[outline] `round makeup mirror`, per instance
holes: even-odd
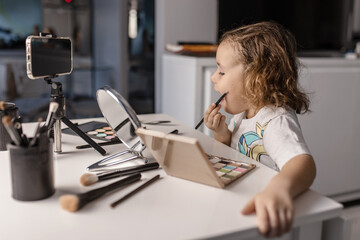
[[[145,161],[147,160],[142,157],[142,152],[145,148],[145,146],[139,137],[135,134],[135,130],[142,125],[135,112],[126,100],[114,89],[108,86],[105,86],[97,90],[97,101],[100,109],[104,117],[117,136],[129,150],[124,151],[113,155],[106,158],[88,167],[88,171],[94,171],[109,167],[131,160],[141,158]]]

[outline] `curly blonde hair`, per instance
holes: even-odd
[[[272,22],[262,22],[245,26],[224,33],[220,39],[220,43],[227,42],[234,48],[236,54],[239,56],[238,61],[244,65],[245,69],[245,78],[243,82],[244,86],[245,95],[252,105],[259,108],[263,106],[271,104],[277,107],[289,107],[293,109],[298,113],[304,113],[309,111],[309,100],[306,94],[299,89],[298,82],[298,69],[299,63],[296,54],[296,41],[293,35],[279,24]]]

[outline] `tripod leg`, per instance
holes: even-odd
[[[64,122],[64,123],[78,135],[90,145],[101,154],[104,155],[106,154],[106,151],[100,146],[95,142],[87,135],[83,132],[75,125],[68,119],[65,116],[60,119]]]

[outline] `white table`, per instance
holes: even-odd
[[[54,154],[55,180],[56,193],[48,199],[30,202],[23,202],[15,200],[11,197],[11,182],[8,152],[0,152],[0,157],[2,164],[0,171],[0,239],[8,240],[15,239],[51,239],[55,240],[74,239],[190,239],[208,238],[231,239],[262,239],[257,230],[256,215],[244,216],[239,213],[247,201],[256,193],[263,189],[276,172],[250,159],[194,129],[184,125],[169,116],[161,114],[139,115],[141,120],[159,120],[170,119],[173,124],[158,126],[148,126],[149,129],[155,129],[168,132],[176,128],[184,135],[191,136],[198,138],[206,152],[244,161],[251,161],[259,166],[247,175],[233,183],[225,189],[220,189],[169,176],[162,170],[154,170],[143,173],[142,181],[90,203],[82,209],[75,213],[70,213],[61,209],[58,200],[62,194],[70,192],[83,192],[108,184],[117,179],[102,182],[89,187],[81,186],[79,179],[89,165],[104,158],[99,153],[92,149],[77,150],[74,146],[86,143],[77,136],[62,134],[63,154]],[[311,239],[321,238],[322,222],[339,216],[342,208],[340,204],[313,191],[309,190],[297,198],[295,202],[295,214],[294,229],[282,238]],[[119,205],[114,210],[108,205],[156,174],[160,174],[162,178],[158,181]],[[104,146],[110,155],[125,148],[121,145]],[[31,137],[35,124],[29,123],[24,125],[24,131]],[[150,155],[145,149],[145,157]],[[89,121],[95,119],[85,119]]]

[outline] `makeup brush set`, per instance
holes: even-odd
[[[88,186],[93,185],[99,182],[108,180],[116,178],[122,178],[117,181],[106,186],[95,189],[84,193],[76,194],[66,194],[61,196],[59,200],[61,207],[65,210],[71,212],[75,212],[79,210],[87,204],[105,195],[108,195],[116,190],[119,190],[127,186],[140,180],[141,178],[141,172],[143,172],[158,169],[160,165],[156,162],[148,162],[146,163],[129,167],[123,167],[112,169],[103,169],[100,171],[88,172],[82,175],[80,179],[80,183],[84,186]],[[142,189],[159,179],[160,175],[155,176],[118,200],[109,205],[113,208],[123,201],[130,197]]]
[[[9,150],[12,186],[12,195],[14,199],[25,201],[31,201],[43,199],[50,196],[55,192],[53,171],[53,151],[52,140],[49,136],[49,130],[52,123],[52,117],[58,107],[58,103],[52,102],[49,105],[49,112],[45,123],[41,125],[42,119],[39,119],[33,138],[29,138],[24,134],[22,126],[22,120],[18,113],[18,109],[14,103],[0,101],[0,111],[2,120],[0,128],[5,128],[2,131],[0,141],[7,147],[3,150]]]
[[[58,107],[58,103],[52,101],[49,106],[49,113],[47,117],[46,122],[41,127],[40,125],[41,117],[39,120],[36,130],[32,139],[28,138],[23,132],[22,125],[22,119],[18,114],[18,110],[14,103],[5,102],[1,101],[0,104],[1,115],[2,119],[2,123],[8,134],[10,138],[6,144],[12,143],[17,146],[26,147],[33,147],[37,145],[41,134],[47,134],[52,120],[52,116],[56,111]]]
[[[79,210],[89,203],[105,195],[109,195],[111,193],[115,191],[123,188],[140,180],[142,176],[141,176],[140,172],[136,172],[125,177],[117,181],[106,186],[95,189],[84,193],[76,194],[66,194],[62,195],[59,199],[60,204],[63,209],[71,212],[75,212]],[[116,201],[110,204],[110,207],[114,208],[119,204],[135,194],[157,180],[160,179],[160,175],[156,175],[150,179],[133,190],[126,194]],[[105,181],[105,178],[101,179]]]

